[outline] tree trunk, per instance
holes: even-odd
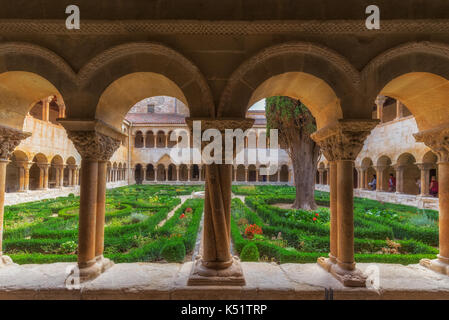
[[[291,208],[307,210],[315,210],[317,207],[314,197],[317,162],[319,153],[319,148],[316,144],[310,137],[308,134],[300,134],[292,141],[289,151],[293,166],[296,191],[296,199]]]

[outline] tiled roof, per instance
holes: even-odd
[[[167,124],[185,124],[185,115],[174,114],[154,113],[128,113],[125,119],[133,123],[146,123]]]

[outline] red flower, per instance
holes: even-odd
[[[314,214],[318,217],[320,215],[318,213]]]
[[[180,219],[184,218],[185,216],[184,212],[183,214],[180,215]]]
[[[316,221],[318,219],[315,217],[314,216],[313,221]]]
[[[255,224],[251,225],[248,225],[245,229],[245,234],[249,240],[253,238],[255,234],[262,234],[262,228],[258,226]]]
[[[188,207],[189,208],[186,208],[185,212],[188,213],[192,212],[192,208]]]

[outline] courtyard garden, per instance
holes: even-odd
[[[231,233],[235,248],[243,261],[273,261],[282,263],[291,262],[315,262],[318,257],[327,256],[329,249],[329,193],[316,191],[315,198],[318,205],[318,210],[308,211],[286,208],[295,200],[295,188],[287,186],[233,186],[233,193],[238,196],[245,196],[244,202],[238,198],[232,199],[232,210]],[[384,203],[368,199],[354,198],[354,244],[356,261],[361,262],[399,263],[404,264],[418,263],[421,258],[435,258],[438,251],[438,211],[423,210],[403,205]]]
[[[116,262],[136,262],[140,261],[151,262],[157,261],[182,262],[187,255],[191,254],[194,248],[203,210],[203,199],[188,199],[168,218],[168,214],[181,203],[179,196],[188,195],[205,187],[202,186],[184,186],[134,185],[113,189],[107,191],[105,225],[105,247],[104,256]],[[5,207],[4,253],[8,255],[17,263],[46,263],[76,261],[78,237],[79,197],[71,196],[45,200]]]

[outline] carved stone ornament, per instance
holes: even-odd
[[[115,139],[111,137],[95,131],[68,131],[68,136],[70,140],[74,143],[75,147],[82,157],[84,159],[100,161],[108,161],[119,147],[120,145],[120,140]]]
[[[31,133],[23,132],[23,131],[11,128],[0,126],[0,159],[7,160],[16,147],[20,144],[21,141],[31,136]]]
[[[444,125],[446,126],[439,127],[424,131],[419,132],[413,135],[417,142],[422,142],[427,146],[432,149],[432,151],[436,153],[440,162],[449,162],[449,125]]]
[[[379,120],[346,120],[342,119],[333,125],[323,128],[311,135],[311,137],[320,147],[324,155],[328,161],[345,160],[350,160],[354,161],[362,148],[366,138],[374,127],[378,124]]]

